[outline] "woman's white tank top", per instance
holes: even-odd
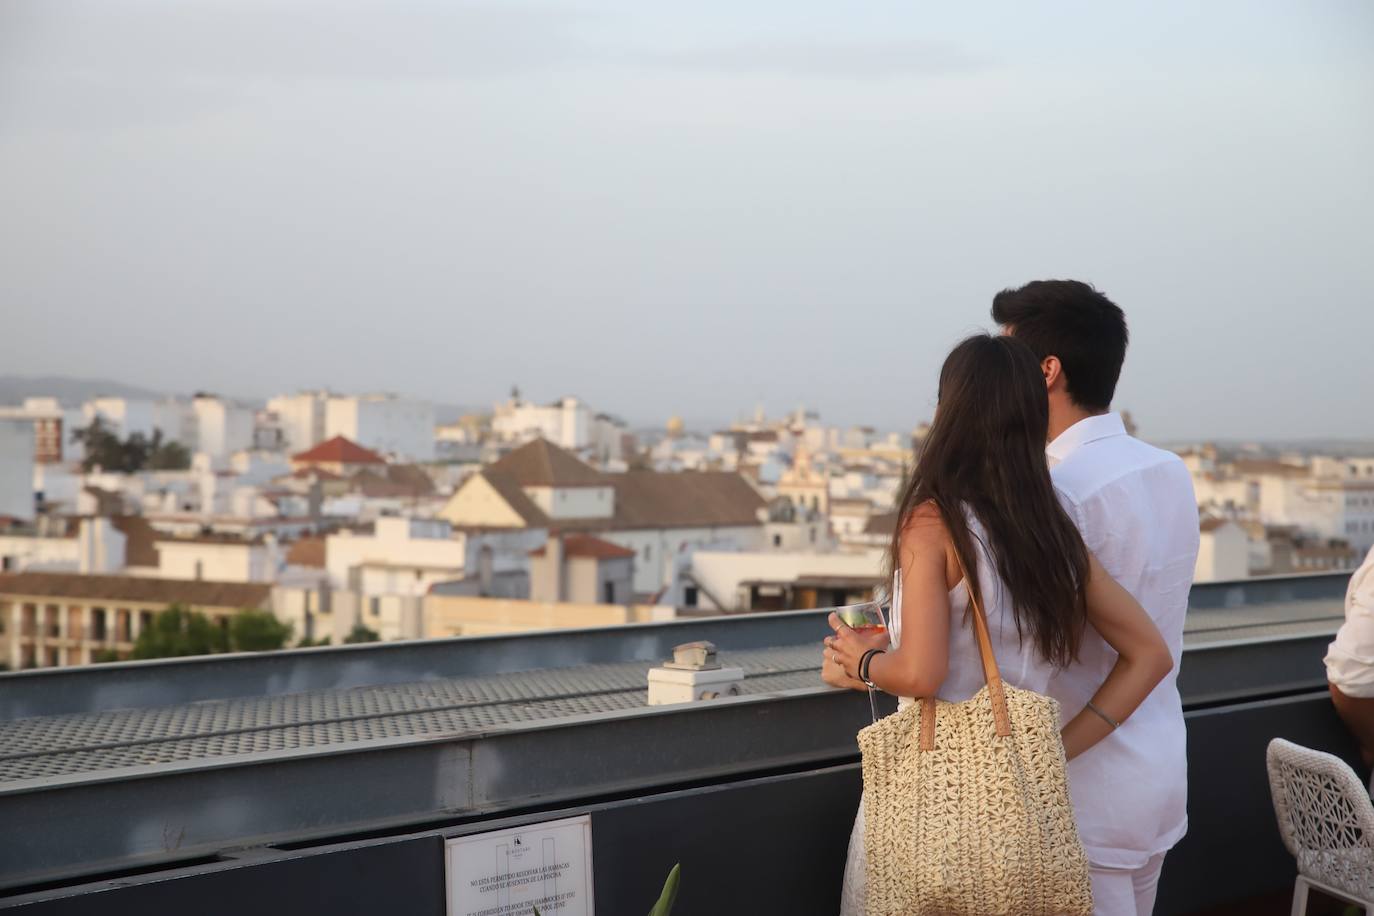
[[[966,510],[966,516],[977,559],[979,582],[992,645],[1002,678],[1007,684],[1045,694],[1055,669],[1040,656],[1028,634],[1024,641],[1019,637],[1009,594],[987,552],[985,531],[974,514]],[[962,580],[949,592],[950,618],[948,675],[936,694],[939,699],[956,703],[969,699],[985,684],[981,659],[971,622],[966,616],[969,600],[967,590]],[[903,638],[900,609],[893,609],[891,625],[892,643],[897,646]],[[911,702],[911,698],[900,698],[900,705],[904,706]],[[915,633],[907,634],[907,638],[921,638]]]

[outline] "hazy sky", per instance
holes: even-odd
[[[3,0],[0,24],[0,372],[110,377],[163,389],[263,396],[304,386],[396,390],[447,402],[487,404],[516,384],[538,400],[572,393],[635,421],[727,419],[761,401],[773,413],[806,403],[831,421],[907,429],[930,413],[939,361],[961,335],[987,325],[991,294],[1037,276],[1089,279],[1125,307],[1134,335],[1118,397],[1149,437],[1374,436],[1374,4],[1351,2],[952,4],[800,2],[550,3]]]

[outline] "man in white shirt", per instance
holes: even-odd
[[[1364,562],[1351,577],[1345,603],[1345,621],[1330,645],[1325,660],[1330,690],[1335,708],[1358,743],[1365,765],[1374,765],[1374,549],[1370,550]],[[1374,794],[1374,778],[1371,778],[1371,793]]]
[[[1186,832],[1186,736],[1177,679],[1188,598],[1199,544],[1198,512],[1190,474],[1179,457],[1129,436],[1119,415],[1109,411],[1129,338],[1123,311],[1093,287],[1077,281],[1037,281],[995,296],[991,314],[1005,332],[1025,341],[1041,358],[1050,404],[1048,457],[1054,484],[1089,548],[1107,570],[1150,614],[1171,649],[1175,667],[1139,708],[1108,737],[1069,763],[1069,782],[1079,829],[1091,865],[1096,915],[1149,916],[1165,854]],[[1061,703],[1065,720],[1085,707],[1115,662],[1115,652],[1090,628],[1075,664],[1057,675],[1049,690]]]

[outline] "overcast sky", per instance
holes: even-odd
[[[1089,279],[1125,308],[1134,335],[1118,397],[1150,438],[1374,436],[1374,4],[1351,2],[952,4],[800,2],[550,3],[3,0],[0,28],[0,372],[113,378],[166,390],[266,395],[307,386],[394,390],[452,403],[489,404],[516,383],[538,400],[572,393],[637,422],[726,420],[760,402],[774,414],[804,403],[830,421],[907,429],[930,414],[940,359],[962,335],[988,325],[991,294],[1036,277]]]

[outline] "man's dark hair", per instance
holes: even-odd
[[[1055,355],[1061,364],[1070,398],[1084,410],[1106,411],[1110,406],[1123,364],[1128,342],[1128,330],[1123,311],[1104,295],[1087,283],[1070,280],[1041,280],[1031,282],[1017,289],[1005,289],[994,297],[991,311],[993,319],[1030,347],[1040,360]]]

